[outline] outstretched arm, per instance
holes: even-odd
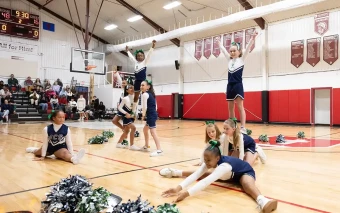
[[[129,50],[128,46],[126,46],[126,51],[128,55],[130,60],[135,63],[137,63],[137,61],[134,56],[133,56]]]
[[[258,34],[258,32],[254,31],[253,35],[252,35],[247,47],[244,52],[242,56],[244,60],[246,59],[252,46],[255,41],[255,39]]]
[[[220,42],[220,38],[218,38],[217,41],[222,52],[228,60],[229,58],[230,60],[230,55],[223,45],[221,41]]]
[[[150,49],[146,55],[145,58],[144,62],[145,60],[145,64],[146,66],[148,62],[153,51],[155,47],[156,42],[154,39],[152,42],[152,45]]]
[[[47,128],[46,126],[43,130],[43,134],[42,132],[43,138],[43,143],[41,152],[41,156],[43,159],[46,155],[47,150],[48,146],[48,137]]]

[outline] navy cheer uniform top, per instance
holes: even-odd
[[[60,129],[56,132],[55,131],[52,123],[51,125],[49,125],[47,129],[48,137],[48,141],[49,145],[56,146],[62,144],[66,144],[66,136],[68,133],[68,126],[67,126],[63,124]]]
[[[221,156],[221,157],[217,164],[219,165],[223,163],[227,163],[231,165],[233,174],[231,178],[234,180],[239,181],[239,179],[243,176],[241,175],[247,174],[251,176],[255,179],[255,173],[253,169],[250,165],[250,164],[237,158],[228,156]]]

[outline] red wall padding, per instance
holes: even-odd
[[[207,94],[184,94],[184,101],[183,112],[184,118],[197,119],[203,119],[224,120],[229,118],[228,108],[228,104],[224,93],[211,93]],[[246,117],[247,121],[262,121],[254,116],[255,115],[262,119],[262,108],[261,91],[257,92],[246,92],[245,95],[244,107],[246,108]],[[235,108],[236,118],[240,119],[237,106],[235,104]],[[253,113],[254,115],[250,114]]]
[[[157,95],[156,98],[157,104],[157,108],[158,116],[162,118],[168,118],[170,114],[171,118],[173,115],[173,106],[172,95]]]
[[[280,122],[301,123],[310,123],[310,110],[311,102],[310,93],[311,93],[310,89],[305,89],[301,90],[289,90],[269,91],[269,122]]]
[[[333,124],[340,125],[340,88],[334,88],[332,92],[333,92],[332,102],[333,102],[332,108],[333,114]]]

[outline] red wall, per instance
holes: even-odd
[[[184,99],[183,114],[183,118],[200,119],[225,120],[229,118],[228,111],[228,104],[224,93],[211,93],[207,94],[184,94],[183,99]],[[262,121],[254,116],[255,115],[262,119],[262,108],[261,91],[257,92],[246,92],[245,95],[244,107],[246,108],[246,117],[247,121]],[[236,117],[240,119],[237,107],[235,106]],[[254,115],[250,114],[253,113]]]
[[[332,92],[333,92],[332,102],[333,102],[332,110],[333,112],[333,124],[340,125],[340,88],[334,88]]]
[[[311,115],[310,109],[311,103],[310,105],[311,100],[310,96],[311,92],[310,89],[305,89],[301,90],[289,90],[269,91],[269,122],[278,122],[301,123],[310,123],[310,113]]]
[[[311,89],[303,89],[301,90],[287,90],[269,91],[269,122],[307,123],[311,123],[310,117],[311,113]],[[228,105],[224,93],[211,93],[207,94],[183,94],[184,103],[183,110],[184,118],[195,119],[199,119],[224,120],[228,118]],[[245,97],[244,106],[246,110],[246,121],[262,121],[256,117],[262,118],[262,108],[261,91],[257,92],[245,92]],[[172,117],[173,105],[172,95],[164,95],[162,96],[157,96],[157,102],[159,117],[168,118],[170,114]],[[333,111],[333,124],[340,125],[340,88],[335,88],[333,91],[333,103],[332,107]],[[240,119],[237,107],[235,106],[236,117]]]
[[[173,114],[173,106],[172,95],[157,95],[156,98],[157,104],[157,108],[158,116],[162,118],[168,118],[170,114],[171,118]]]

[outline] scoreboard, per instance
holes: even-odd
[[[17,10],[13,10],[5,8],[0,7],[0,34],[12,36],[19,37],[27,39],[39,40],[40,28],[40,20],[38,15],[36,15],[21,11]]]

